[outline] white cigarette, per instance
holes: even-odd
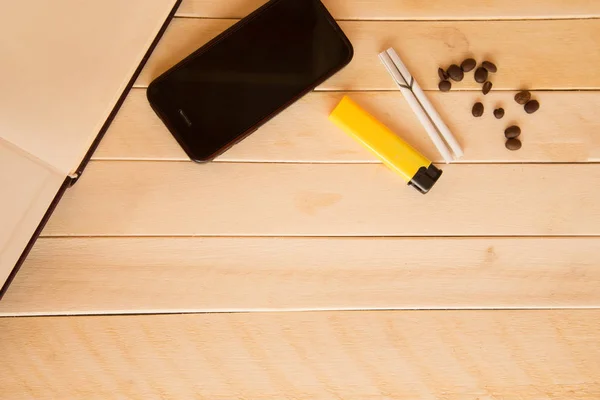
[[[461,158],[464,154],[460,145],[440,116],[428,99],[418,83],[414,79],[398,55],[393,48],[388,48],[387,53],[407,82],[412,81],[412,90],[419,101],[443,137],[454,153],[457,158]]]
[[[437,149],[446,163],[452,162],[453,158],[451,154],[436,128],[423,109],[415,95],[410,89],[410,85],[396,68],[393,62],[387,53],[383,52],[379,56],[382,62],[394,80],[415,114],[425,129]]]

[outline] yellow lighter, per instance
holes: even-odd
[[[412,186],[424,194],[428,192],[442,175],[442,171],[433,165],[431,161],[418,152],[384,125],[373,117],[347,96],[345,96],[329,116],[330,120],[380,158],[386,166],[399,174]]]

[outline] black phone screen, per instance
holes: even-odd
[[[148,89],[148,98],[153,108],[190,157],[197,162],[210,160],[247,135],[349,63],[353,54],[352,46],[337,24],[319,0],[272,0],[252,14],[232,27],[155,80]]]

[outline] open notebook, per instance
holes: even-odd
[[[148,56],[172,17],[180,0],[44,0],[40,1],[4,1],[0,3],[0,166],[0,282],[3,294],[63,192],[78,178]]]

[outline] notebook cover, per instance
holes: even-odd
[[[4,194],[0,199],[0,283],[0,299],[6,290],[63,193],[80,175],[156,44],[172,18],[181,0],[59,0],[39,2],[1,2],[0,7],[0,51],[4,56],[0,67],[0,186]]]

